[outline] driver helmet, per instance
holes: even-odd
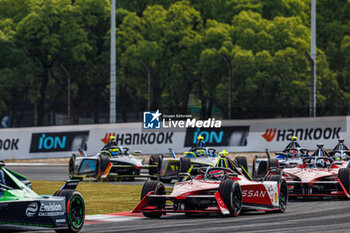
[[[287,146],[286,146],[285,150],[286,150],[290,148],[299,148],[301,147],[297,141],[299,139],[295,136],[293,136],[292,135],[291,140]]]
[[[110,153],[112,156],[116,156],[120,154],[120,149],[117,147],[114,146],[108,149]]]
[[[197,154],[195,155],[203,155],[207,152],[203,149],[197,149],[195,153]]]
[[[337,161],[342,160],[341,154],[339,153],[335,153],[335,155],[333,157],[334,160]]]
[[[326,161],[325,163],[324,159],[318,159],[316,163],[317,166],[320,167],[326,167]]]

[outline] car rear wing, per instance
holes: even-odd
[[[60,190],[69,189],[75,190],[78,185],[79,181],[80,180],[67,180],[65,184],[60,188]]]

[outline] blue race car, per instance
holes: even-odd
[[[303,163],[303,158],[310,156],[308,149],[301,148],[300,144],[297,141],[297,137],[293,136],[289,144],[285,148],[282,152],[276,152],[274,158],[271,157],[269,152],[266,151],[267,156],[258,156],[257,154],[253,160],[252,173],[253,178],[260,178],[264,177],[268,170],[272,168],[279,168],[279,170],[286,168],[294,167],[299,165]]]

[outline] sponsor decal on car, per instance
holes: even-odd
[[[242,196],[245,197],[265,197],[266,193],[266,191],[264,190],[242,190]]]
[[[65,211],[61,204],[57,203],[53,203],[51,202],[47,204],[43,203],[41,203],[39,211],[38,216],[57,216],[64,215],[64,211]]]
[[[34,216],[37,213],[38,209],[38,204],[35,202],[31,202],[33,203],[30,203],[27,207],[25,212],[27,217],[29,217],[29,218]]]

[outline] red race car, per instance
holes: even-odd
[[[303,158],[303,163],[295,168],[284,168],[283,173],[288,185],[289,197],[331,197],[350,198],[349,192],[350,184],[350,170],[348,161],[336,161],[335,163],[331,157],[321,156],[322,157],[314,156]]]
[[[194,213],[214,213],[234,216],[238,216],[242,210],[267,211],[284,212],[287,206],[288,198],[288,193],[286,181],[281,175],[269,175],[262,181],[253,181],[242,174],[237,168],[231,160],[227,159],[229,162],[229,168],[211,167],[199,169],[200,174],[193,178],[187,173],[179,173],[179,177],[184,179],[189,178],[189,180],[175,183],[173,191],[168,195],[162,182],[156,181],[147,181],[144,185],[141,194],[141,201],[133,211],[134,213],[141,212],[147,217],[154,218],[159,218],[166,213],[184,213],[187,215]]]

